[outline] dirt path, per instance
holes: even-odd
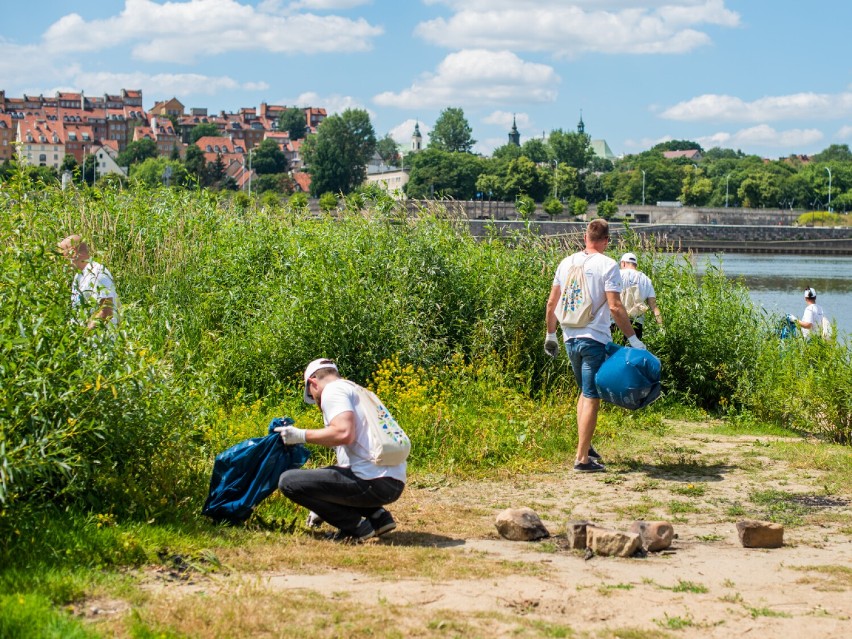
[[[852,489],[826,490],[829,478],[823,472],[798,470],[766,453],[778,441],[804,447],[817,445],[782,438],[715,435],[693,424],[675,439],[669,439],[653,458],[617,459],[606,474],[577,475],[569,470],[497,481],[448,484],[437,478],[418,478],[394,509],[400,528],[381,539],[347,549],[305,537],[286,546],[301,553],[298,562],[287,550],[266,559],[224,556],[224,564],[258,567],[253,573],[243,569],[185,583],[151,578],[148,585],[159,603],[147,613],[164,618],[186,617],[197,596],[226,607],[235,592],[278,598],[326,602],[328,609],[315,602],[300,636],[361,636],[357,629],[367,625],[376,636],[569,637],[800,637],[852,637]],[[670,550],[640,559],[593,557],[565,549],[562,538],[567,520],[586,519],[602,526],[626,530],[635,518],[670,520],[677,536]],[[493,519],[503,508],[529,506],[539,513],[553,537],[534,543],[505,541],[497,535]],[[744,549],[738,541],[736,520],[769,514],[786,522],[784,547],[773,550]],[[196,615],[178,628],[194,636],[219,636],[215,614]],[[339,623],[351,622],[350,632],[318,620],[331,609],[343,611]],[[283,636],[261,623],[244,636]]]

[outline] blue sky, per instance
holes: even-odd
[[[554,129],[574,130],[581,113],[589,135],[606,140],[616,155],[639,152],[667,139],[694,139],[705,147],[722,146],[773,158],[795,153],[815,153],[833,144],[852,144],[852,2],[846,0],[450,0],[100,0],[95,2],[33,0],[4,3],[0,25],[0,86],[10,96],[84,90],[89,95],[116,93],[122,88],[143,90],[145,108],[176,95],[186,106],[231,111],[265,103],[325,107],[331,114],[352,106],[368,110],[378,136],[388,133],[407,144],[416,120],[426,135],[442,109],[461,106],[473,129],[476,151],[486,154],[505,143],[514,113],[523,141]]]

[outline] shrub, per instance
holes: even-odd
[[[319,204],[320,210],[326,213],[336,210],[338,204],[338,200],[336,195],[330,192],[326,192],[320,196],[319,200]]]
[[[548,197],[543,204],[543,208],[546,213],[552,217],[555,217],[561,214],[564,210],[564,206],[561,201],[553,197]]]

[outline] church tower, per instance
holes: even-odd
[[[516,146],[520,146],[520,134],[517,128],[516,123],[516,119],[513,113],[513,123],[512,128],[508,135],[509,140],[509,144]]]
[[[582,117],[582,109],[580,112],[580,119],[577,126],[577,132],[581,134],[585,133],[585,126]]]
[[[418,152],[422,150],[422,136],[419,129],[419,121],[415,125],[414,133],[413,133],[411,141],[411,152]]]

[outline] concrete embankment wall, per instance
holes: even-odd
[[[805,254],[822,255],[852,255],[852,227],[822,227],[794,226],[801,212],[778,209],[763,209],[620,206],[619,215],[631,215],[630,229],[659,246],[675,250],[701,252]],[[538,210],[531,221],[520,221],[512,203],[451,201],[442,203],[450,217],[466,221],[473,235],[481,237],[494,233],[510,234],[525,230],[548,236],[558,236],[581,243],[586,222],[566,215],[552,218]],[[610,224],[614,236],[624,231],[623,222],[615,221]],[[409,207],[416,208],[428,204],[424,202],[408,202]],[[591,209],[588,218],[596,215]]]

